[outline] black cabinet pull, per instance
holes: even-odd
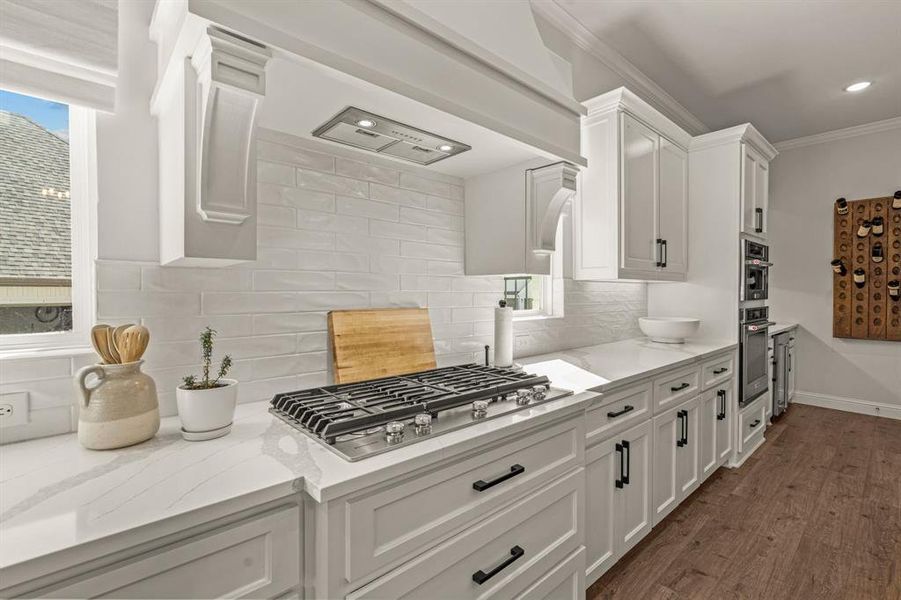
[[[763,230],[763,208],[755,208],[755,223],[756,221],[755,230],[756,233],[761,233]]]
[[[516,545],[510,549],[510,557],[506,559],[499,565],[487,573],[480,569],[472,575],[473,581],[479,585],[481,585],[503,570],[524,555],[524,551],[520,546]]]
[[[719,375],[728,371],[728,368],[724,367],[723,368],[715,369],[713,372],[714,375]]]
[[[667,240],[663,239],[662,242],[662,267],[665,268],[667,267],[668,255]]]
[[[684,426],[683,445],[686,446],[689,444],[689,420],[688,418],[689,414],[687,410],[683,411],[684,415]]]
[[[630,442],[624,439],[621,444],[624,451],[625,457],[625,461],[626,469],[622,475],[622,479],[623,483],[627,485],[630,483],[631,461],[631,457]]]
[[[661,238],[657,238],[655,242],[656,248],[655,247],[656,253],[655,252],[656,262],[656,267],[664,267],[662,259],[663,253],[663,241]]]
[[[509,479],[525,472],[525,468],[519,464],[515,464],[510,467],[510,471],[507,473],[487,482],[483,480],[478,480],[472,484],[473,489],[480,492],[490,488]]]
[[[717,420],[722,420],[726,418],[726,390],[717,390],[717,396],[720,401],[720,410],[717,415]]]
[[[615,443],[615,450],[619,455],[620,463],[619,467],[620,477],[615,480],[615,488],[623,489],[624,483],[623,479],[625,472],[624,453],[623,446],[619,443]]]
[[[749,424],[749,428],[756,428],[760,423],[760,419],[754,419],[756,420]]]
[[[629,405],[625,405],[623,409],[619,411],[613,412],[608,412],[607,415],[608,418],[615,418],[634,410],[634,406]]]
[[[671,392],[675,392],[688,388],[690,385],[690,383],[685,382],[680,385],[675,387],[671,387]]]
[[[682,447],[684,444],[683,438],[684,428],[684,424],[683,420],[684,416],[684,411],[679,410],[677,413],[679,432],[679,436],[676,443],[677,447]]]

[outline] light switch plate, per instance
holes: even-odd
[[[29,411],[28,392],[13,392],[0,394],[0,428],[4,428],[14,426],[29,424]]]

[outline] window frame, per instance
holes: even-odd
[[[97,179],[96,140],[96,112],[92,109],[69,105],[70,214],[71,220],[71,269],[72,329],[68,331],[0,335],[0,355],[4,356],[32,352],[90,348],[90,331],[95,319],[95,291],[94,258],[96,254]]]
[[[555,239],[555,250],[550,257],[550,275],[531,275],[532,279],[541,286],[541,302],[538,309],[513,311],[513,321],[521,321],[563,317],[563,304],[564,268],[563,264],[564,256],[564,224],[566,220],[564,214],[559,221]],[[555,291],[559,291],[559,298],[555,299]]]

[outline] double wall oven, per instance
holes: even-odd
[[[772,265],[769,261],[768,248],[765,244],[745,238],[742,243],[742,280],[740,286],[739,332],[740,348],[740,406],[745,406],[767,392],[769,388],[768,361],[768,348],[769,328],[772,324],[769,319],[769,310],[765,303],[768,298],[769,269]]]

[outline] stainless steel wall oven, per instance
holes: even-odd
[[[768,249],[766,245],[746,239],[743,243],[743,263],[742,272],[743,278],[740,290],[740,301],[764,300],[768,299],[768,272],[773,263],[769,263]]]
[[[745,406],[761,395],[767,392],[769,387],[768,364],[768,330],[770,325],[768,307],[740,308],[740,377],[741,383],[740,406]]]

